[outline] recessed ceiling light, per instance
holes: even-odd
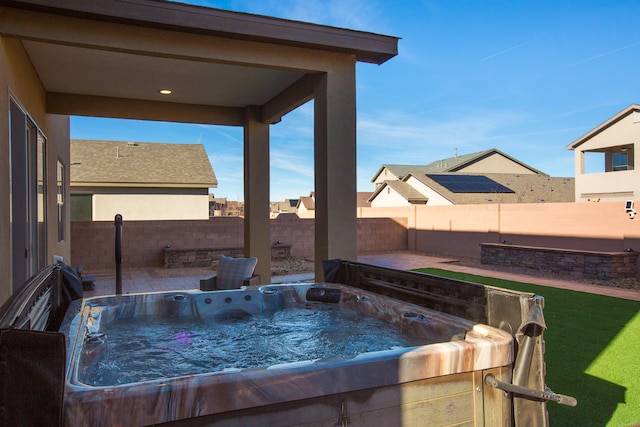
[[[172,94],[172,91],[168,89],[163,89],[159,90],[159,93],[163,95],[168,95]]]

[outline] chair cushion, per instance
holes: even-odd
[[[216,287],[218,289],[238,289],[243,285],[243,281],[251,277],[257,263],[257,258],[253,257],[249,258],[236,258],[220,255],[219,258],[217,270]]]

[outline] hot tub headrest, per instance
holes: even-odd
[[[341,290],[336,288],[313,287],[308,289],[306,293],[306,297],[307,301],[311,301],[331,303],[339,303],[341,296]]]

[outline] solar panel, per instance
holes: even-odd
[[[444,174],[426,174],[426,176],[444,187],[454,193],[514,193],[514,191],[507,187],[485,176],[479,175]]]

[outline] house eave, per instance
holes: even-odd
[[[93,182],[85,182],[75,181],[70,183],[70,187],[85,187],[108,188],[185,188],[200,189],[217,188],[217,183],[203,183],[199,184],[189,183],[115,183]]]
[[[199,34],[210,35],[249,41],[263,41],[276,44],[353,54],[358,61],[372,63],[380,65],[398,54],[397,45],[399,38],[367,32],[238,12],[217,9],[174,2],[150,0],[7,0],[1,3],[6,6],[58,15],[96,20]]]

